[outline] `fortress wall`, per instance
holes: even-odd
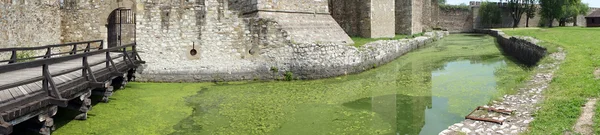
[[[346,33],[350,36],[355,36],[355,37],[363,35],[368,35],[370,32],[370,7],[366,6],[367,0],[330,0],[330,11],[332,16]]]
[[[439,23],[438,27],[447,30],[452,33],[469,32],[473,32],[473,17],[470,10],[456,9],[441,9],[439,13],[439,17],[438,19]]]
[[[0,2],[0,42],[0,48],[15,47],[26,47],[37,46],[60,43],[61,33],[61,21],[59,9],[61,7],[55,1],[49,0],[44,1],[40,1],[24,3],[14,2],[8,2],[4,1]],[[4,54],[0,54],[2,59],[5,59]]]

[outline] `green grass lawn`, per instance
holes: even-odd
[[[353,45],[356,47],[360,47],[368,43],[380,40],[397,40],[407,38],[411,38],[421,36],[424,34],[422,33],[417,33],[419,34],[407,35],[403,35],[399,34],[392,38],[373,38],[355,37],[351,37],[355,44]]]
[[[544,92],[545,100],[539,105],[542,107],[535,115],[535,120],[531,123],[529,134],[562,134],[566,131],[571,131],[573,126],[581,113],[581,106],[585,104],[587,98],[596,97],[600,97],[600,81],[594,79],[593,74],[594,69],[600,66],[600,28],[565,27],[563,28],[537,29],[504,29],[504,33],[514,36],[520,35],[525,36],[531,36],[546,42],[540,45],[556,45],[564,48],[567,53],[566,59],[560,67],[551,83],[549,88]],[[594,127],[596,134],[600,134],[600,109],[597,109]]]

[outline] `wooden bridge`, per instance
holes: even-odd
[[[87,119],[87,112],[91,106],[90,97],[93,91],[102,95],[102,101],[107,102],[113,90],[124,86],[126,82],[134,78],[133,74],[139,64],[144,63],[136,52],[136,43],[107,48],[101,48],[104,44],[103,40],[92,41],[33,47],[9,48],[0,48],[0,55],[9,55],[10,59],[0,60],[0,134],[11,134],[13,125],[28,121],[35,121],[40,125],[39,132],[43,134],[50,134],[54,128],[53,117],[57,112],[57,107],[64,107],[78,110],[82,113],[75,118],[80,119]]]

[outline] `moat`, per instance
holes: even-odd
[[[358,134],[436,134],[453,124],[462,121],[467,114],[476,107],[485,104],[519,86],[527,77],[530,71],[504,56],[498,49],[494,38],[490,36],[471,34],[455,34],[400,57],[394,61],[363,73],[326,79],[302,81],[246,82],[162,84],[133,83],[115,94],[111,103],[95,105],[87,121],[70,120],[71,115],[59,113],[56,120],[59,125],[56,134],[91,134],[95,133],[122,134],[134,133],[141,134]],[[159,94],[166,94],[171,97],[158,97]]]

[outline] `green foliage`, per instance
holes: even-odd
[[[462,10],[466,11],[470,10],[470,7],[464,3],[463,3],[459,5],[454,5],[440,4],[439,7],[441,10]]]
[[[559,69],[555,72],[554,77],[549,87],[544,92],[545,101],[540,104],[541,108],[536,114],[536,118],[531,124],[529,134],[563,134],[564,129],[571,129],[581,113],[581,106],[585,104],[586,99],[592,97],[598,97],[600,84],[594,78],[592,73],[595,68],[600,67],[600,53],[596,53],[600,48],[597,44],[600,40],[600,29],[596,28],[562,27],[563,28],[539,29],[528,29],[506,30],[504,32],[510,35],[530,36],[535,37],[545,42],[549,42],[564,48],[567,53],[566,60],[561,64]],[[596,113],[594,117],[594,121],[600,121],[600,113]],[[596,132],[600,132],[600,128],[595,128]]]
[[[540,7],[541,5],[540,13],[545,20],[542,21],[547,21],[549,27],[552,27],[552,23],[551,23],[554,19],[558,19],[561,26],[564,26],[567,21],[570,21],[567,19],[573,19],[569,17],[572,17],[575,13],[575,17],[578,12],[579,5],[581,2],[581,0],[540,0]]]
[[[32,57],[35,57],[35,52],[31,51],[18,51],[17,54],[17,62],[24,62],[31,61],[34,60],[30,58]]]
[[[279,69],[277,67],[273,66],[270,68],[270,71],[274,73],[278,73],[279,71]]]
[[[527,18],[531,18],[530,19],[535,17],[536,15],[537,9],[538,11],[536,4],[538,0],[526,0],[526,4],[528,5],[526,10],[526,14]]]
[[[580,3],[579,5],[578,3],[578,8],[577,8],[579,12],[577,13],[580,15],[587,15],[590,9],[589,8],[589,4],[585,3]]]
[[[408,38],[414,38],[416,35],[416,37],[421,36],[424,34],[422,33],[417,33],[419,34],[409,35],[403,35],[399,34],[392,38],[373,38],[355,37],[351,37],[354,43],[354,46],[358,48],[359,47],[361,47],[366,44],[372,42],[382,40],[396,40]]]
[[[518,25],[520,22],[522,15],[528,10],[529,4],[528,6],[529,2],[526,0],[508,0],[508,8],[511,13],[511,14],[513,21],[513,28],[518,27]]]
[[[501,11],[500,7],[496,4],[488,1],[482,2],[479,12],[480,17],[481,15],[481,20],[482,24],[489,26],[487,27],[491,27],[494,25],[501,23],[502,20]]]
[[[292,72],[290,71],[286,71],[284,75],[286,81],[290,81],[294,80],[294,77]]]

